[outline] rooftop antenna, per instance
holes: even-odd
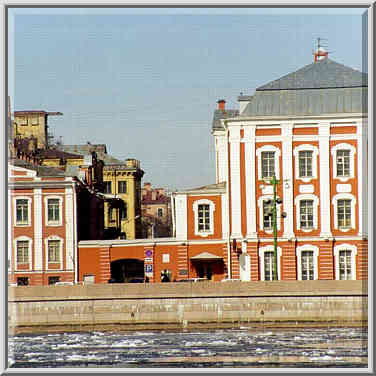
[[[313,52],[314,58],[314,62],[328,58],[329,51],[326,50],[327,46],[327,39],[325,38],[318,37],[317,40],[317,46]]]

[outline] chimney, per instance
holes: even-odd
[[[225,111],[225,105],[226,101],[223,99],[221,99],[217,101],[218,105],[218,110]]]

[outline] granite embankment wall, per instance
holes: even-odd
[[[223,327],[241,324],[256,325],[318,325],[322,324],[343,325],[367,325],[367,281],[303,281],[237,282],[208,282],[194,283],[117,284],[100,284],[68,286],[22,287],[8,287],[8,317],[10,333],[34,331],[42,331],[110,329],[146,329],[205,327]]]

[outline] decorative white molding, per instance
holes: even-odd
[[[329,170],[330,162],[329,149],[330,125],[329,121],[319,121],[319,141],[320,177],[320,208],[321,228],[321,232],[320,237],[326,237],[331,236],[331,218],[330,195],[330,168]]]
[[[274,252],[274,248],[273,245],[269,245],[259,248],[260,268],[260,279],[261,281],[265,281],[265,270],[264,265],[265,267],[264,256],[265,252]],[[282,249],[279,247],[277,247],[277,262],[278,276],[278,280],[281,280],[281,263]]]
[[[63,211],[62,209],[63,197],[55,194],[56,195],[45,195],[44,199],[45,219],[45,225],[48,226],[62,226],[63,218]],[[50,200],[51,199],[57,199],[59,202],[59,217],[58,221],[49,221],[48,218],[48,200]]]
[[[351,189],[351,184],[338,184],[337,183],[336,188],[337,193],[351,193],[352,187]]]
[[[237,238],[242,236],[241,231],[241,195],[240,172],[240,128],[230,128],[230,160],[231,194],[231,225],[232,232],[231,237]]]
[[[352,178],[354,178],[355,171],[354,166],[355,162],[354,161],[356,152],[356,148],[350,144],[346,143],[341,143],[332,147],[331,149],[333,172],[333,178],[338,178],[341,182],[345,182]],[[349,150],[350,152],[350,173],[348,177],[337,176],[337,170],[336,155],[338,150]]]
[[[264,195],[268,195],[273,194],[273,186],[271,185],[263,185],[261,189],[262,190],[262,194]]]
[[[45,270],[62,270],[63,268],[63,255],[64,239],[56,235],[51,235],[44,239],[45,247]],[[49,263],[48,256],[48,242],[51,240],[55,240],[59,241],[59,262],[55,263],[56,262],[51,262],[54,264],[59,264],[59,265],[58,269],[52,269],[48,267]]]
[[[263,180],[262,174],[262,170],[261,165],[262,165],[261,160],[261,153],[264,152],[275,152],[274,158],[275,157],[274,163],[275,161],[275,174],[277,179],[279,179],[280,175],[280,171],[279,160],[281,154],[281,150],[273,145],[265,145],[256,149],[257,162],[258,170],[258,180]],[[281,141],[281,137],[279,137],[278,141]]]
[[[64,200],[65,207],[65,232],[66,254],[66,268],[73,270],[74,266],[74,225],[73,192],[73,188],[65,188],[65,202]]]
[[[296,215],[296,226],[297,230],[300,230],[305,232],[309,232],[313,230],[318,228],[318,209],[319,199],[316,195],[312,194],[300,194],[295,197],[295,201],[296,211],[295,209]],[[313,228],[311,229],[301,229],[300,224],[300,201],[302,201],[303,200],[312,200],[313,202]]]
[[[31,211],[32,213],[31,206],[32,199],[30,196],[22,195],[18,195],[15,197],[14,195],[13,200],[13,219],[14,217],[13,225],[16,227],[28,227],[32,225],[31,216]],[[17,201],[20,200],[27,200],[27,223],[17,223]]]
[[[221,205],[222,211],[221,215],[222,225],[222,235],[223,239],[225,239],[229,236],[228,219],[228,214],[229,214],[228,210],[227,199],[226,194],[221,194]]]
[[[313,251],[313,264],[314,280],[318,280],[318,265],[319,247],[309,244],[304,244],[306,245],[298,246],[296,250],[297,260],[297,276],[298,280],[302,280],[302,252],[305,251]]]
[[[177,239],[186,240],[187,238],[187,214],[188,216],[187,209],[187,196],[183,194],[177,194],[176,197],[175,201],[176,217],[175,215],[176,221],[176,237]]]
[[[33,245],[33,239],[27,236],[23,236],[25,235],[17,237],[13,240],[14,252],[15,267],[15,271],[19,270],[17,266],[18,265],[17,252],[17,242],[20,241],[28,241],[28,265],[29,265],[28,269],[32,269],[32,265]],[[22,272],[25,269],[21,269]]]
[[[215,205],[212,201],[205,199],[199,199],[201,200],[194,201],[193,206],[194,216],[195,230],[194,232],[196,236],[206,237],[209,235],[213,235],[214,233],[214,217]],[[209,205],[210,215],[210,217],[209,230],[201,231],[199,229],[198,206],[200,205]]]
[[[315,145],[309,144],[302,144],[296,147],[295,147],[293,152],[295,159],[295,176],[297,180],[300,180],[306,183],[308,183],[313,179],[317,179],[317,157],[319,152],[317,147]],[[302,151],[312,151],[312,177],[299,177],[299,152],[301,152]]]
[[[339,255],[340,251],[346,250],[350,250],[351,252],[351,278],[352,280],[356,280],[356,263],[357,247],[354,245],[344,243],[342,244],[336,245],[334,248],[335,278],[337,280],[339,280],[340,276],[339,269]]]
[[[313,193],[314,191],[314,186],[311,184],[307,185],[299,185],[299,193]]]
[[[33,191],[34,195],[33,199],[34,209],[34,265],[34,269],[39,271],[43,270],[43,226],[42,203],[42,188],[35,188]]]
[[[343,232],[346,232],[350,230],[355,228],[355,222],[356,216],[355,218],[356,213],[355,209],[356,203],[356,199],[354,195],[350,193],[339,193],[332,197],[332,203],[334,211],[334,228],[339,230]],[[340,229],[338,225],[338,200],[343,200],[351,200],[351,227],[349,228],[344,229]]]
[[[359,236],[367,236],[368,232],[368,178],[367,163],[369,155],[367,148],[368,144],[367,139],[368,121],[367,119],[363,119],[356,122],[358,139],[357,144],[357,170],[358,202],[358,216]],[[369,167],[373,168],[372,163]]]

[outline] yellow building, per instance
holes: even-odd
[[[29,110],[25,111],[14,111],[13,130],[13,137],[28,138],[35,137],[37,140],[37,148],[42,149],[48,147],[48,138],[49,138],[47,121],[49,116],[55,116],[64,115],[60,112],[48,112],[40,110]]]
[[[83,155],[95,151],[99,159],[104,162],[103,175],[103,183],[104,187],[103,192],[108,199],[105,203],[104,213],[105,235],[108,238],[120,237],[126,239],[131,239],[140,238],[142,233],[141,228],[141,180],[144,173],[140,167],[140,162],[135,159],[128,159],[124,161],[118,160],[107,153],[106,145],[102,144],[88,144],[84,145],[60,145],[59,148],[66,152]]]

